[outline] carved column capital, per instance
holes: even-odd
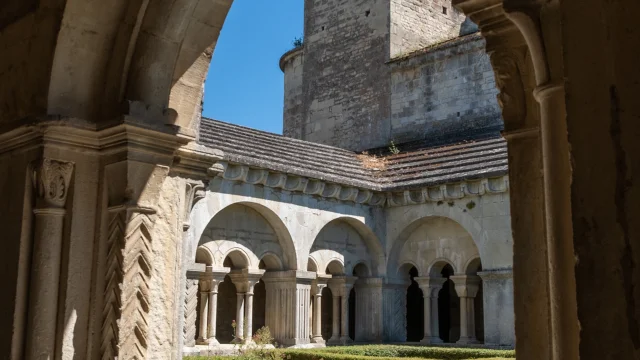
[[[437,298],[439,292],[442,288],[447,279],[440,277],[415,277],[414,279],[418,284],[420,288],[423,292],[423,297]]]
[[[185,186],[185,195],[183,213],[183,231],[189,230],[190,224],[190,217],[191,211],[197,202],[202,199],[206,196],[206,188],[204,183],[200,181],[187,180]]]
[[[69,186],[75,163],[45,158],[33,164],[33,181],[37,196],[36,203],[36,208],[40,209],[49,208],[63,209],[65,206],[69,190]]]
[[[475,298],[479,289],[480,284],[481,280],[479,276],[467,275],[454,275],[449,278],[454,282],[456,291],[459,297]]]

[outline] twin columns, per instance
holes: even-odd
[[[217,298],[219,284],[224,281],[225,276],[229,275],[236,288],[237,297],[236,312],[236,323],[234,343],[247,343],[251,342],[253,331],[252,327],[253,311],[253,291],[255,286],[260,280],[264,273],[264,270],[231,272],[227,268],[217,269],[207,266],[206,270],[200,280],[200,305],[199,309],[200,321],[200,325],[197,343],[201,345],[218,345],[219,343],[216,337],[216,330]]]
[[[475,318],[474,299],[479,289],[480,283],[480,277],[468,275],[455,275],[448,278],[454,283],[456,292],[460,300],[460,339],[456,342],[459,344],[468,344],[477,343],[475,331]],[[423,292],[424,304],[424,338],[420,342],[428,344],[442,343],[439,332],[438,294],[447,280],[446,278],[424,277],[416,277],[415,280]]]

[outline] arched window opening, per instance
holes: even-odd
[[[254,287],[253,306],[253,317],[252,315],[253,330],[252,328],[254,334],[259,329],[266,325],[266,289],[264,281],[260,280]]]
[[[332,334],[333,318],[333,301],[332,292],[328,286],[322,290],[322,304],[321,308],[322,312],[322,324],[321,332],[323,339],[327,340],[331,338]]]
[[[408,342],[418,342],[424,338],[424,305],[423,292],[414,278],[418,276],[418,269],[413,265],[406,274],[410,280],[410,284],[407,289],[406,298],[406,330],[407,334],[406,338]]]
[[[484,342],[484,312],[483,289],[483,283],[484,282],[480,281],[478,288],[477,294],[473,300],[474,312],[474,327],[476,340],[479,342]],[[472,276],[477,276],[478,272],[482,272],[482,265],[479,257],[469,264],[466,271],[466,274]]]
[[[453,275],[454,271],[451,265],[447,264],[442,268],[440,274],[442,277],[447,279],[444,283],[442,288],[439,292],[438,297],[438,307],[439,329],[440,338],[447,343],[455,343],[460,337],[460,302],[453,281],[448,278]]]
[[[349,294],[348,302],[349,310],[349,320],[348,318],[349,325],[348,334],[351,340],[355,340],[356,315],[356,292],[354,288],[352,288]]]
[[[235,319],[236,313],[236,287],[232,282],[230,277],[226,276],[223,282],[219,284],[218,291],[218,297],[216,325],[216,339],[222,344],[230,344],[233,339],[234,329],[233,331],[232,323]]]

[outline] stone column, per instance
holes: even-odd
[[[35,217],[31,275],[29,313],[27,334],[26,359],[53,359],[55,355],[56,332],[60,271],[62,250],[64,218],[66,213],[65,207],[74,165],[70,162],[65,162],[49,159],[45,159],[34,166],[33,182],[36,188],[36,205],[34,211]]]
[[[261,279],[258,277],[253,277],[247,279],[247,290],[245,299],[246,307],[245,318],[246,324],[245,339],[245,343],[249,343],[253,341],[252,339],[253,333],[253,302],[254,288],[256,283]],[[259,274],[260,278],[263,274]]]
[[[210,313],[209,300],[211,285],[211,281],[201,279],[199,283],[200,287],[200,302],[199,313],[200,317],[199,328],[199,334],[197,342],[198,345],[207,345],[209,336],[208,333],[208,326],[209,324],[208,317]]]
[[[340,337],[340,309],[341,303],[340,301],[341,297],[339,293],[332,290],[333,309],[332,314],[332,335],[328,342],[331,344],[335,344],[339,343]]]
[[[417,277],[414,279],[419,285],[423,292],[424,306],[424,337],[420,343],[429,344],[443,343],[439,336],[438,298],[438,294],[446,280],[445,278]]]
[[[341,329],[344,325],[345,310],[344,295],[343,297],[346,277],[344,276],[334,276],[328,281],[328,285],[331,290],[333,302],[332,331],[332,335],[328,342],[331,345],[337,345],[341,344]],[[346,305],[348,308],[348,301]]]
[[[514,318],[514,301],[513,274],[511,269],[502,269],[498,270],[486,270],[478,273],[482,280],[483,299],[484,315],[484,343],[491,345],[510,345],[515,343]]]
[[[460,328],[460,338],[457,344],[472,344],[478,342],[475,336],[474,299],[478,291],[480,284],[480,279],[478,276],[462,275],[452,276],[449,278],[454,282],[456,291],[460,300],[460,319],[461,323]]]
[[[358,279],[354,277],[346,277],[342,288],[341,297],[342,308],[341,329],[341,335],[340,340],[343,344],[354,341],[349,337],[349,298],[350,292],[353,288],[355,281]]]
[[[237,292],[236,316],[236,322],[235,337],[232,343],[242,343],[244,340],[244,307],[245,293]]]
[[[312,341],[313,343],[324,344],[325,342],[322,336],[322,291],[328,284],[318,281],[315,287],[314,301],[313,314],[313,332]]]
[[[208,308],[209,306],[208,325],[208,342],[209,346],[214,346],[220,344],[216,338],[217,308],[217,301],[219,284],[224,281],[224,279],[229,270],[230,269],[212,269],[210,274],[211,278],[210,282],[211,286],[209,294],[209,301]]]
[[[237,294],[236,338],[233,342],[236,343],[246,343],[251,342],[252,332],[253,300],[253,290],[255,285],[264,274],[264,270],[256,270],[258,271],[244,269],[240,271],[232,271],[229,275],[236,288]]]

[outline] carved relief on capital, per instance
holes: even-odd
[[[491,62],[494,70],[496,82],[496,86],[499,91],[497,98],[499,104],[502,109],[503,117],[508,128],[520,128],[523,124],[527,116],[527,103],[525,89],[525,81],[523,80],[524,66],[524,56],[515,51],[497,51],[490,54]]]
[[[71,178],[74,167],[74,162],[68,162],[46,158],[33,164],[33,174],[32,179],[36,190],[37,200],[37,208],[64,208],[68,195]]]

